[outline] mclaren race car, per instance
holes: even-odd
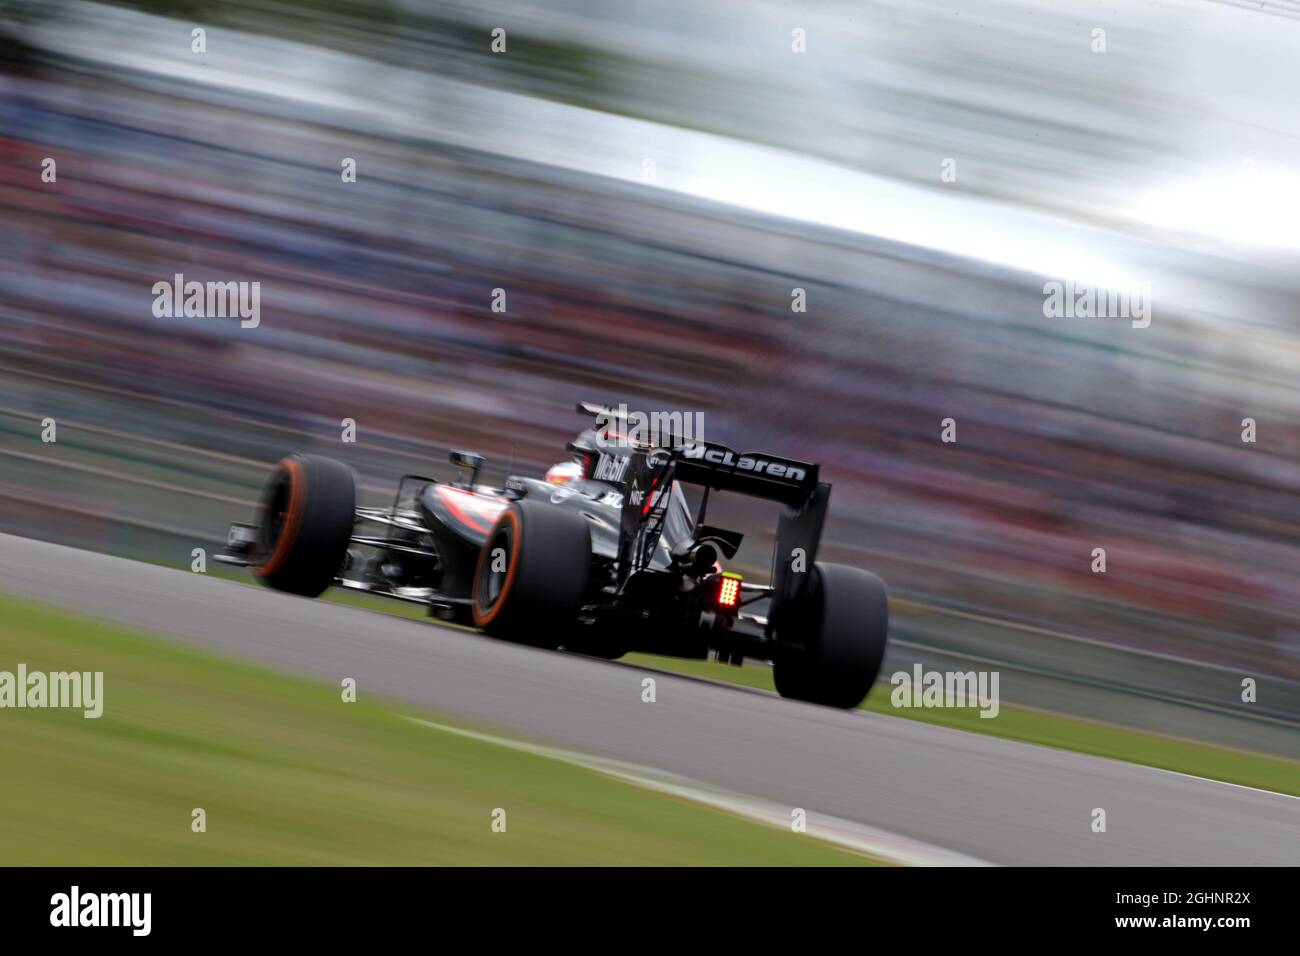
[[[389,508],[357,507],[354,474],[345,464],[321,456],[296,454],[281,460],[268,479],[255,524],[232,524],[222,562],[244,566],[271,588],[314,598],[333,585],[424,604],[434,616],[477,627],[493,637],[613,659],[632,651],[741,663],[747,657],[771,662],[780,695],[847,709],[861,703],[876,679],[887,641],[888,603],[884,582],[862,569],[816,561],[831,488],[819,479],[818,465],[766,454],[739,454],[715,442],[667,440],[655,445],[628,438],[612,409],[583,402],[578,410],[598,420],[568,446],[573,458],[542,478],[510,477],[500,489],[479,483],[484,458],[464,451],[450,453],[462,480],[447,482],[417,475],[403,475]],[[781,503],[769,584],[754,583],[726,566],[740,548],[742,533],[705,523],[711,492],[739,493]],[[691,510],[683,485],[697,490],[699,506]]]

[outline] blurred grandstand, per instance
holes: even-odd
[[[146,0],[117,4],[0,2],[0,209],[0,456],[4,530],[179,563],[254,500],[264,467],[290,449],[319,449],[351,462],[377,496],[404,470],[436,470],[448,445],[489,453],[495,476],[549,465],[578,426],[575,399],[703,411],[709,438],[818,460],[835,487],[827,545],[837,558],[875,568],[895,589],[902,650],[992,660],[1045,682],[1024,701],[1136,722],[1286,751],[1300,715],[1300,399],[1293,383],[1300,352],[1299,24],[1294,3],[931,3],[477,3]],[[151,286],[178,273],[197,280],[262,282],[262,324],[153,317]],[[1113,320],[1044,318],[1044,281],[1151,282],[1155,320],[1144,330]],[[1267,686],[1253,715],[1272,723],[1238,726],[1240,679]],[[358,422],[358,444],[338,443],[341,419]],[[58,444],[40,442],[44,418],[58,421]],[[1242,419],[1257,421],[1258,442],[1242,443]],[[1178,709],[1139,715],[1141,697]],[[358,161],[355,184],[339,176],[344,157]],[[952,417],[959,440],[940,441],[941,420]],[[206,53],[191,51],[192,28],[206,30]],[[1091,572],[1096,547],[1107,549],[1107,573]],[[806,289],[807,312],[792,312],[792,289]],[[41,181],[43,158],[57,160],[57,181]],[[496,27],[506,29],[507,52],[490,51]],[[807,53],[791,51],[793,29],[806,31]]]

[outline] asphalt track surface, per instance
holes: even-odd
[[[507,644],[461,630],[242,586],[233,582],[0,534],[0,590],[166,635],[206,648],[337,684],[344,676],[357,678],[359,694],[375,694],[430,712],[466,719],[511,735],[652,767],[767,800],[849,820],[994,864],[1171,865],[1300,865],[1300,799],[1119,762],[862,712],[842,712],[784,700],[768,694],[654,672],[658,701],[643,703],[641,681],[651,673],[631,666]],[[1107,833],[1091,832],[1092,809],[1106,809]],[[106,674],[106,696],[111,705],[111,676]]]

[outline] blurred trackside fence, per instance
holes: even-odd
[[[319,451],[347,460],[359,471],[361,497],[385,502],[402,472],[450,474],[444,448],[367,429],[363,455],[322,429],[268,424],[234,413],[148,400],[107,389],[69,393],[30,373],[27,382],[56,408],[57,441],[41,441],[41,413],[0,403],[0,496],[3,532],[187,568],[193,547],[219,548],[229,522],[250,516],[269,465],[288,450]],[[1227,665],[1112,644],[945,607],[898,592],[894,593],[892,639],[882,678],[918,663],[935,670],[998,670],[1002,702],[1235,747],[1300,759],[1300,683]],[[193,444],[199,435],[237,437],[238,450],[218,450]],[[1255,679],[1258,698],[1250,704],[1241,701],[1242,679]],[[150,419],[146,436],[107,423],[127,421],[139,427],[142,416]],[[10,368],[11,382],[24,375]]]
[[[1003,702],[1243,749],[1300,759],[1300,683],[1252,670],[1100,642],[1083,637],[935,606],[896,594],[892,603],[891,643],[884,675],[921,663],[927,670],[998,670]],[[1256,702],[1242,702],[1242,682],[1246,677],[1255,680]]]

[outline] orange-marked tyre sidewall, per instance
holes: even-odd
[[[485,627],[495,620],[506,606],[517,575],[522,547],[521,523],[517,511],[508,509],[503,512],[487,538],[480,554],[473,581],[472,608],[474,622],[477,627]],[[503,525],[510,525],[510,552],[505,581],[494,605],[489,609],[483,610],[481,589],[483,585],[485,562],[489,561],[492,544]]]
[[[302,523],[306,499],[305,476],[300,462],[290,457],[281,460],[276,469],[284,469],[289,475],[290,490],[288,508],[284,526],[270,554],[252,569],[256,575],[265,576],[273,574],[281,568],[292,552],[297,540]]]

